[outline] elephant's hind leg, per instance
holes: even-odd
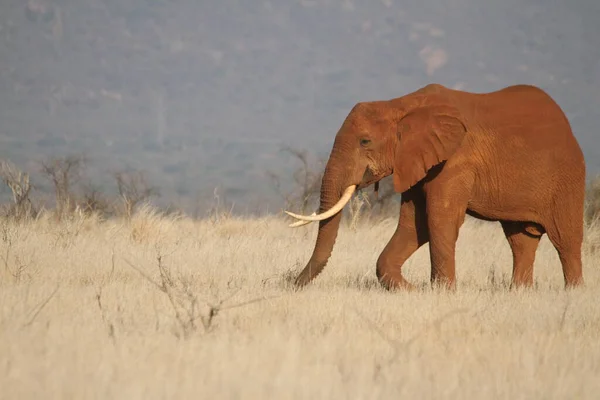
[[[558,253],[562,265],[565,287],[574,287],[583,284],[582,263],[581,250],[583,239],[583,216],[577,215],[582,220],[573,219],[572,221],[566,222],[561,226],[553,225],[548,227],[547,232],[548,236]]]
[[[513,256],[513,271],[511,288],[518,287],[533,287],[533,270],[536,252],[538,247],[542,232],[531,228],[527,223],[510,221],[501,221],[502,228],[511,248]]]
[[[403,265],[409,257],[413,254],[424,244],[428,242],[429,238],[426,220],[425,203],[423,193],[417,189],[413,189],[403,194],[398,225],[396,230],[388,243],[377,260],[376,274],[382,286],[388,290],[398,288],[411,289],[412,285],[403,278],[401,270]]]

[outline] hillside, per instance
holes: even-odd
[[[29,14],[22,0],[8,0],[0,6],[0,154],[31,173],[41,191],[50,188],[37,172],[39,161],[49,156],[83,152],[91,159],[87,179],[109,191],[115,191],[110,174],[118,170],[144,170],[161,192],[160,203],[174,203],[186,209],[207,207],[217,186],[222,196],[237,203],[238,210],[278,208],[282,203],[269,178],[268,171],[275,171],[284,178],[283,191],[290,189],[289,177],[299,163],[280,150],[283,145],[308,150],[315,160],[327,155],[340,123],[356,101],[396,97],[431,82],[477,91],[489,91],[514,83],[534,83],[549,91],[565,109],[584,148],[590,174],[600,170],[600,146],[597,142],[596,122],[600,107],[600,24],[600,5],[594,0],[561,1],[521,0],[492,1],[456,0],[441,2],[427,0],[363,2],[314,0],[245,2],[241,1],[200,2],[192,0],[46,0],[29,1]]]

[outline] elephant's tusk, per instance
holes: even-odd
[[[288,225],[288,226],[293,228],[303,226],[311,223],[314,221],[309,221],[299,220],[295,222]],[[310,215],[312,216],[316,216],[316,212],[314,212]]]
[[[321,214],[317,215],[306,216],[292,213],[287,211],[284,212],[298,220],[307,221],[319,221],[324,220],[336,214],[343,209],[350,199],[356,188],[356,185],[352,185],[347,187],[340,199],[335,205],[328,210]]]

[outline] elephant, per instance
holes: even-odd
[[[376,277],[386,290],[416,288],[402,276],[402,266],[422,245],[429,243],[431,273],[430,285],[456,290],[455,255],[456,242],[466,215],[482,220],[499,222],[511,248],[513,259],[511,288],[532,287],[535,255],[541,237],[546,234],[557,252],[562,266],[565,289],[583,285],[581,250],[583,238],[585,184],[586,166],[581,148],[573,134],[567,117],[555,100],[541,88],[532,85],[518,84],[480,93],[462,91],[433,83],[398,98],[358,102],[352,108],[336,134],[322,177],[318,212],[308,216],[285,212],[298,220],[289,226],[298,227],[318,220],[318,233],[311,257],[295,281],[296,287],[303,287],[322,272],[332,252],[336,239],[343,209],[355,191],[374,185],[376,191],[380,180],[393,174],[394,191],[400,194],[399,220],[395,231],[376,261]]]

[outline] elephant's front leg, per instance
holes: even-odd
[[[439,285],[451,289],[455,289],[455,250],[456,242],[458,238],[459,230],[465,219],[466,205],[462,206],[450,201],[446,197],[438,200],[428,201],[427,208],[429,234],[430,238],[431,282],[434,285]]]
[[[376,273],[379,280],[383,287],[389,290],[396,288],[411,289],[412,285],[403,278],[401,270],[403,265],[410,256],[419,248],[428,241],[427,223],[425,209],[425,201],[421,189],[415,188],[403,194],[398,225],[392,237],[382,252],[378,259]]]

